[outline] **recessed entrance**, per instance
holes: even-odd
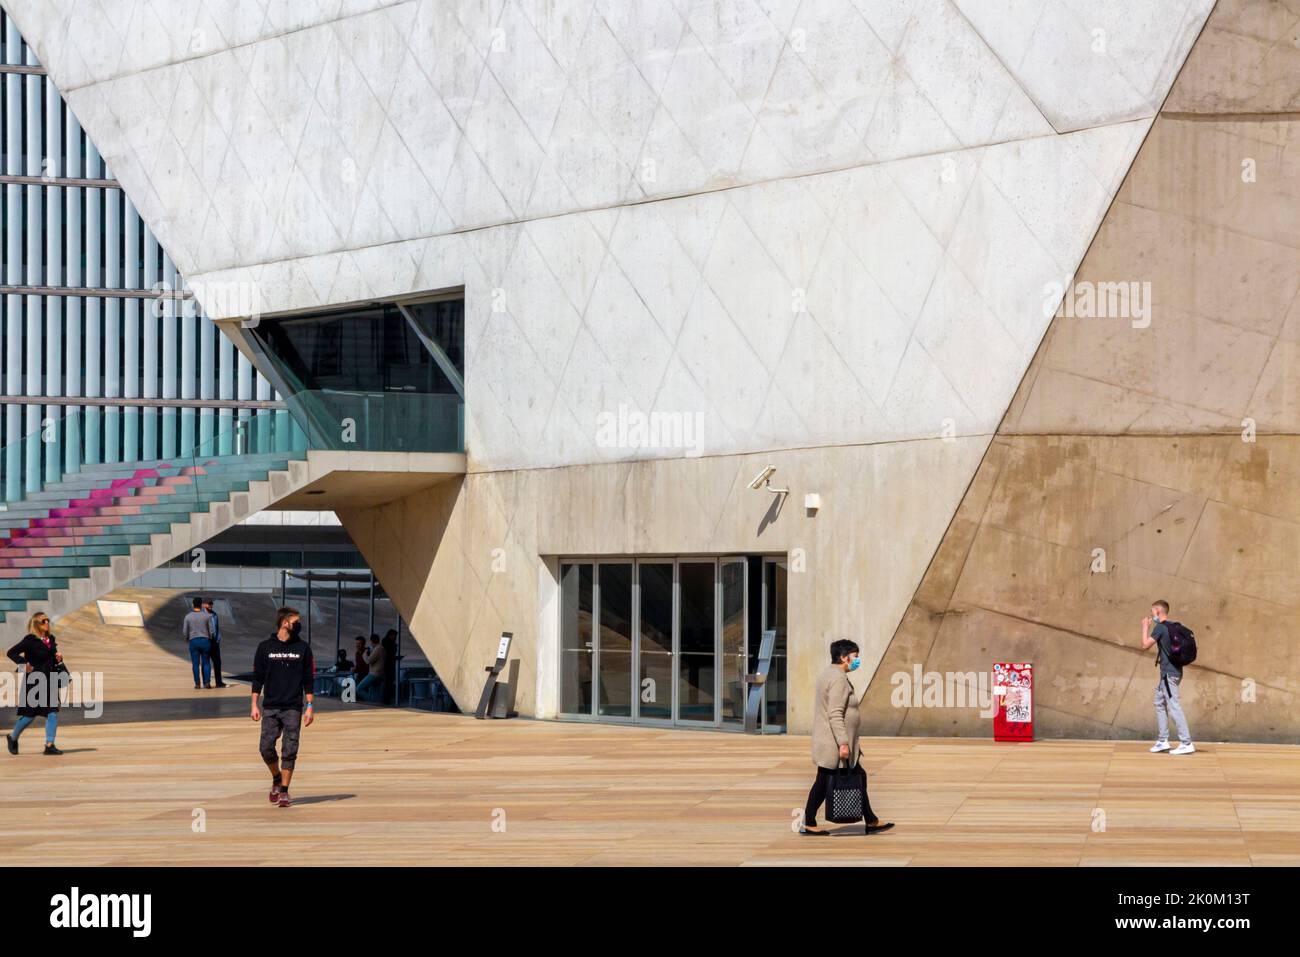
[[[756,669],[763,630],[776,630],[776,644],[761,711],[761,728],[766,732],[782,732],[785,725],[786,652],[786,561],[784,556],[741,555],[727,556],[565,559],[560,562],[561,715],[567,718],[740,730],[745,719],[746,675]]]

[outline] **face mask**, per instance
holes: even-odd
[[[856,658],[850,660],[848,671],[852,672],[857,670],[860,664],[860,659]]]
[[[295,638],[299,637],[301,629],[301,619],[293,623],[290,632],[291,636]]]

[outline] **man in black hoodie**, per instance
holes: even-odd
[[[269,800],[280,807],[290,807],[289,786],[296,760],[301,726],[312,724],[314,663],[310,647],[300,639],[300,617],[297,609],[282,607],[277,612],[277,633],[259,645],[255,653],[251,716],[252,720],[261,722],[260,753],[273,777]],[[259,708],[259,693],[264,692],[263,708]],[[276,743],[281,737],[281,751],[277,756]]]

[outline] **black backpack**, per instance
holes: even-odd
[[[1169,638],[1169,646],[1168,659],[1172,664],[1180,668],[1189,665],[1195,661],[1197,656],[1197,648],[1194,633],[1182,623],[1167,619],[1164,623],[1167,629]]]

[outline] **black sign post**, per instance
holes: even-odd
[[[493,694],[500,674],[507,662],[513,635],[509,632],[503,632],[499,643],[496,660],[493,665],[486,667],[487,677],[475,714],[476,719],[485,719],[491,706]]]
[[[745,680],[748,687],[748,693],[744,721],[744,732],[748,734],[761,733],[759,718],[766,681],[770,668],[776,637],[776,630],[767,630],[762,633],[756,673],[746,675]]]

